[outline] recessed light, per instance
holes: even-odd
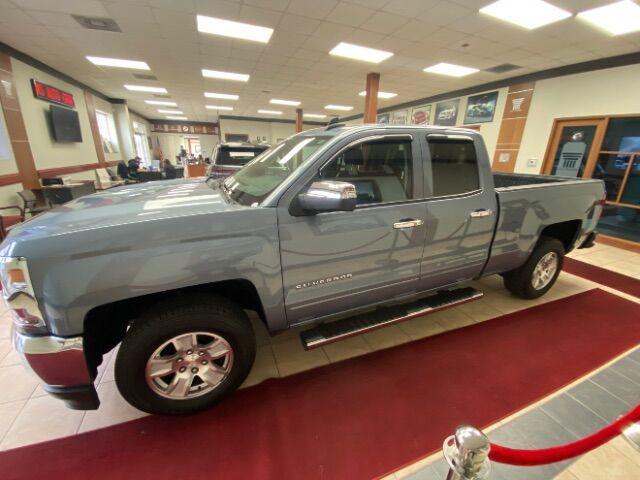
[[[329,104],[324,107],[325,109],[332,110],[345,111],[349,111],[353,109],[354,108],[353,106],[337,105]]]
[[[314,118],[319,119],[326,118],[327,115],[323,114],[305,113],[302,115],[307,118]]]
[[[150,68],[146,62],[140,61],[118,59],[110,58],[87,56],[86,58],[95,65],[100,66],[123,68],[143,70],[150,70]]]
[[[618,2],[582,12],[577,15],[577,17],[613,35],[620,35],[633,32],[640,30],[640,6],[633,2],[628,0],[624,0]]]
[[[368,62],[375,63],[379,63],[394,55],[391,52],[364,47],[344,42],[341,42],[329,52],[332,55],[344,57]]]
[[[478,69],[474,68],[456,65],[443,62],[424,69],[423,71],[429,73],[434,73],[438,74],[451,76],[456,77],[460,77],[475,73],[479,71]]]
[[[166,116],[167,119],[178,120],[187,120],[187,117],[183,116]]]
[[[234,100],[234,101],[239,99],[239,96],[234,94],[226,94],[210,92],[205,92],[204,95],[207,98],[212,98],[230,100]]]
[[[235,81],[247,82],[251,76],[248,74],[244,74],[228,72],[205,69],[202,69],[202,74],[204,77]]]
[[[232,111],[234,107],[226,106],[207,105],[205,107],[208,109],[215,110],[219,110]]]
[[[271,104],[275,104],[291,106],[298,106],[302,103],[299,101],[288,100],[276,99],[271,99],[270,102]]]
[[[397,94],[395,93],[378,91],[377,97],[381,99],[389,99],[397,96]],[[366,96],[366,91],[363,91],[359,92],[360,97],[361,96]]]
[[[274,30],[272,28],[264,27],[212,17],[197,15],[197,28],[199,32],[235,38],[263,43],[267,43],[272,35]]]
[[[572,16],[572,13],[557,7],[543,0],[528,0],[525,2],[521,0],[499,0],[478,10],[482,13],[525,28],[530,30],[559,21]]]
[[[152,105],[171,106],[175,107],[176,105],[177,107],[177,103],[169,101],[149,100],[145,100],[145,103]]]
[[[258,112],[258,113],[265,114],[280,115],[284,112],[280,111],[263,109],[259,109]]]
[[[160,113],[170,114],[174,114],[178,115],[183,114],[183,111],[177,110],[161,109],[156,110]]]
[[[137,85],[131,85],[125,84],[124,87],[129,90],[132,91],[146,92],[157,93],[167,93],[167,92],[166,88],[161,87],[157,87]]]

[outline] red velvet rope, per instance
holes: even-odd
[[[640,404],[609,425],[589,436],[565,445],[535,450],[514,449],[491,443],[489,458],[496,462],[522,466],[529,466],[542,465],[562,461],[583,454],[600,446],[619,435],[627,426],[640,420]]]

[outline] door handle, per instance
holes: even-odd
[[[473,211],[470,213],[470,217],[474,218],[487,217],[492,215],[493,211],[490,209],[480,209],[478,210]]]
[[[421,219],[405,219],[400,221],[393,224],[393,228],[396,229],[400,229],[411,228],[423,225],[424,223],[425,222]]]

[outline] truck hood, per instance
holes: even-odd
[[[8,238],[14,240],[45,236],[62,235],[75,232],[164,219],[180,216],[195,215],[243,209],[247,208],[228,201],[215,182],[206,182],[204,178],[159,181],[114,188],[98,193],[82,197],[48,211],[35,217],[12,229]]]

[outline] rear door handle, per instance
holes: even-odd
[[[491,209],[480,209],[478,210],[473,211],[470,213],[470,217],[475,218],[492,216],[493,212]]]
[[[400,221],[393,224],[393,228],[395,229],[399,229],[412,228],[423,225],[424,221],[421,219],[404,219]]]

